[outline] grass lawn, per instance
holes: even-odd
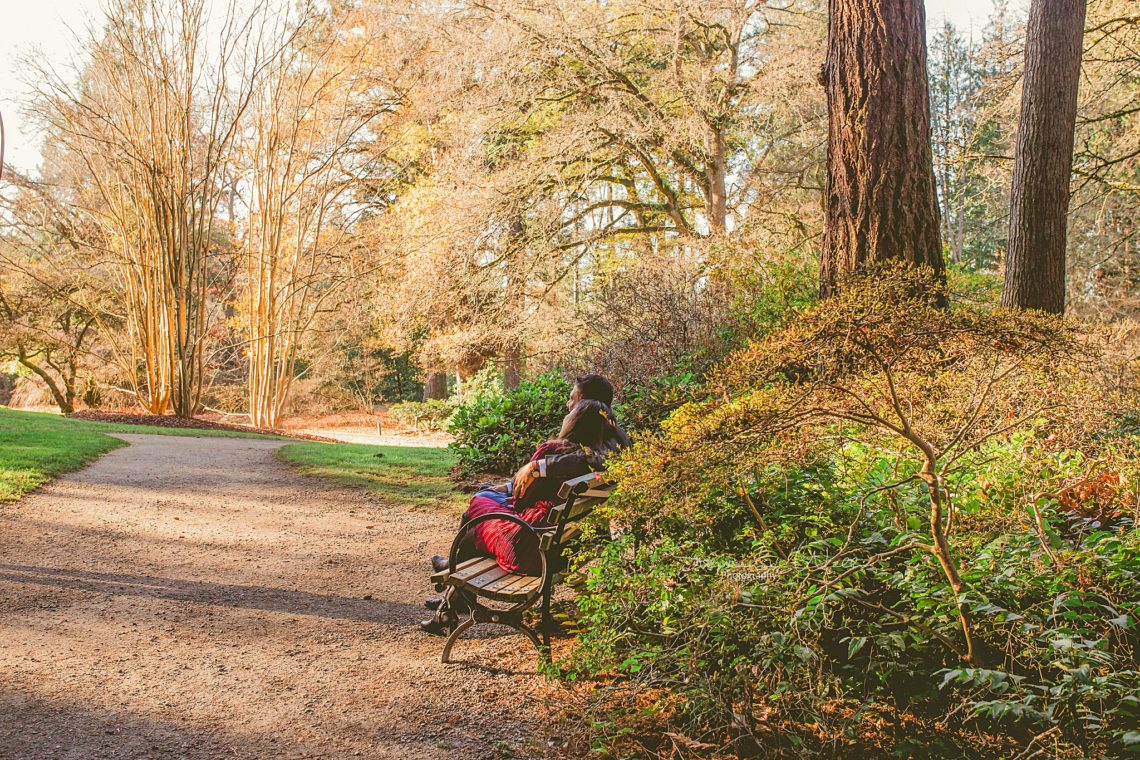
[[[60,474],[79,469],[107,452],[128,444],[106,433],[136,433],[190,436],[267,437],[259,434],[239,431],[177,428],[100,422],[65,418],[55,414],[17,411],[0,407],[0,502],[14,501]],[[456,489],[447,476],[455,461],[449,450],[436,448],[356,445],[351,444],[301,443],[282,447],[276,454],[282,461],[295,466],[304,474],[325,477],[350,486],[362,487],[395,501],[412,506],[462,510],[467,497]]]
[[[463,511],[468,497],[457,490],[447,475],[455,462],[452,453],[446,448],[379,446],[352,444],[300,443],[281,447],[275,454],[280,460],[297,467],[302,474],[326,477],[340,484],[365,488],[384,497],[408,506],[442,508],[451,511]]]
[[[0,407],[0,502],[14,501],[58,475],[81,468],[108,451],[127,445],[124,441],[105,434],[114,432],[193,436],[263,437],[257,434],[235,431],[186,429],[98,422],[65,418],[55,414],[17,411]]]

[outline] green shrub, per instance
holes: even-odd
[[[504,392],[501,366],[491,363],[486,366],[469,379],[462,382],[460,391],[457,395],[457,402],[461,403],[479,398],[500,397]]]
[[[447,431],[450,420],[457,406],[449,400],[437,400],[433,399],[426,401],[406,401],[395,404],[388,408],[388,412],[396,421],[405,426],[418,430],[434,432]]]
[[[619,540],[588,545],[575,561],[581,574],[574,650],[556,665],[563,677],[611,677],[613,694],[642,693],[634,712],[587,715],[615,755],[644,756],[684,744],[687,756],[820,755],[995,756],[1019,752],[1037,737],[1056,753],[1121,755],[1140,742],[1135,727],[1140,719],[1140,537],[1133,521],[1140,493],[1140,442],[1118,419],[1136,397],[1105,382],[1097,341],[1068,322],[961,304],[945,311],[926,298],[930,283],[886,272],[876,280],[857,283],[732,357],[710,379],[706,394],[671,413],[659,432],[648,432],[611,468],[620,480],[617,493],[594,517],[602,533],[612,522],[624,530]],[[655,711],[662,722],[652,730],[631,731]],[[596,704],[630,705],[619,696]]]
[[[698,397],[703,386],[701,376],[691,371],[657,377],[643,383],[629,383],[622,388],[620,399],[615,405],[615,412],[628,431],[635,432],[656,429],[675,410]]]
[[[794,253],[781,254],[763,251],[764,263],[744,259],[736,264],[731,282],[732,308],[735,323],[732,335],[722,337],[727,347],[736,348],[741,344],[740,338],[761,337],[784,324],[788,317],[811,307],[817,302],[819,286],[818,266],[814,256],[806,259]]]
[[[702,398],[706,375],[732,351],[746,345],[749,339],[766,335],[816,302],[818,290],[818,271],[815,266],[792,256],[783,256],[767,262],[765,267],[748,267],[734,271],[731,281],[732,304],[719,322],[698,325],[695,329],[710,332],[691,352],[677,357],[671,366],[661,374],[647,379],[634,379],[622,385],[615,410],[628,432],[655,430],[671,413],[686,403]]]
[[[458,459],[458,469],[461,474],[490,473],[509,475],[529,459],[538,444],[555,436],[566,413],[566,404],[572,384],[563,374],[553,371],[520,383],[518,387],[498,395],[486,395],[473,397],[458,407],[451,422],[451,431],[456,439],[450,444]]]
[[[248,386],[244,383],[219,383],[212,384],[203,391],[202,404],[207,409],[230,414],[244,414],[249,408],[249,393]]]
[[[89,409],[97,409],[102,406],[103,400],[102,390],[94,378],[89,377],[86,382],[81,399],[84,406]]]

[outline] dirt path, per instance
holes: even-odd
[[[552,688],[534,674],[536,659],[517,639],[461,641],[455,652],[460,665],[440,665],[441,640],[415,630],[427,592],[426,557],[449,542],[455,520],[447,515],[411,511],[296,475],[271,457],[281,441],[124,435],[132,444],[0,511],[0,758],[285,757],[462,758],[565,756],[541,737],[539,704]]]

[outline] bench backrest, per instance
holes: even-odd
[[[606,482],[600,473],[590,473],[565,482],[560,489],[559,496],[563,503],[551,509],[547,519],[556,527],[552,537],[554,545],[560,543],[564,532],[567,526],[588,516],[594,508],[609,498],[613,485]]]

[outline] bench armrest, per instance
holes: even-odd
[[[564,500],[569,497],[572,493],[581,493],[604,484],[603,474],[598,472],[592,472],[564,482],[561,487],[558,494],[559,498]]]

